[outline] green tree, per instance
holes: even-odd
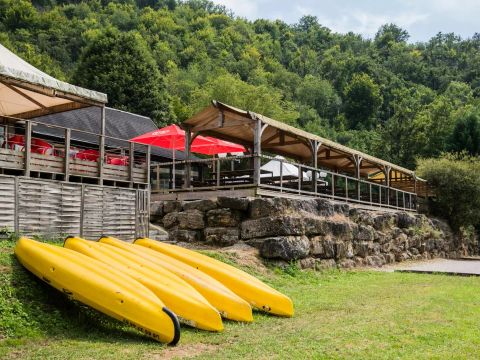
[[[476,108],[460,116],[453,131],[450,143],[450,149],[455,152],[460,152],[465,151],[472,155],[480,156],[480,108]]]
[[[342,101],[329,81],[308,74],[297,89],[296,96],[297,101],[301,103],[309,106],[315,109],[320,117],[325,118],[332,118],[338,115]]]
[[[383,101],[379,87],[368,74],[363,73],[361,74],[355,74],[345,90],[345,113],[350,129],[370,129],[374,127],[375,123],[375,116]]]
[[[157,66],[145,42],[137,32],[121,32],[113,28],[109,28],[95,37],[84,51],[72,80],[77,84],[107,93],[110,106],[123,109],[137,113],[151,116],[159,124],[165,124],[175,120],[169,102],[169,98],[164,90],[163,79],[158,71]]]

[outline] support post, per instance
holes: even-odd
[[[280,192],[283,192],[283,159],[279,159],[280,167]]]
[[[335,177],[334,173],[331,173],[331,194],[334,199],[335,196]]]
[[[185,132],[185,160],[184,181],[183,188],[190,188],[191,184],[191,166],[190,162],[191,144],[192,138],[191,129],[186,127]]]
[[[146,177],[147,187],[150,188],[150,182],[151,184],[150,177],[151,159],[151,146],[149,145],[147,145],[146,158]]]
[[[105,109],[105,105],[102,105],[101,110],[101,123],[99,147],[99,161],[98,165],[99,169],[99,185],[103,185],[105,154],[105,136],[106,126]]]
[[[362,157],[356,154],[353,157],[354,162],[355,166],[355,176],[357,180],[356,185],[357,200],[361,200],[361,191],[360,180],[361,176],[360,171],[361,167],[361,163],[363,159]]]
[[[385,179],[386,187],[387,185],[386,204],[389,205],[390,205],[390,179],[391,167],[389,166],[384,166],[384,171],[383,169]]]
[[[301,165],[300,163],[298,166],[298,192],[300,195],[301,191],[303,175]]]
[[[64,180],[68,182],[69,181],[70,171],[69,165],[70,163],[70,153],[71,133],[71,129],[66,127],[65,132],[64,153]]]
[[[158,163],[155,167],[156,171],[156,190],[159,191],[160,191],[160,169]]]
[[[25,143],[24,148],[24,175],[27,177],[31,176],[30,175],[31,161],[31,151],[32,129],[32,125],[31,121],[26,120],[28,121],[25,121],[25,135],[24,139]]]
[[[318,151],[322,143],[316,140],[310,140],[312,156],[312,161],[311,166],[316,170],[312,170],[312,179],[311,177],[312,183],[312,191],[317,194],[317,185],[318,187],[317,181],[318,155]]]
[[[260,174],[261,160],[261,141],[262,125],[262,121],[259,119],[257,119],[255,124],[254,131],[254,171],[253,176],[254,184],[259,187],[261,180]]]
[[[130,142],[129,145],[129,177],[130,185],[129,183],[130,188],[133,188],[134,182],[134,145],[136,145],[132,142]]]

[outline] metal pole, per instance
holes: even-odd
[[[283,160],[281,159],[279,160],[280,166],[280,190],[282,193],[283,189]]]
[[[260,173],[261,161],[261,141],[262,121],[259,119],[256,120],[254,131],[254,172],[253,176],[254,182],[255,185],[259,186],[261,181]]]
[[[191,143],[191,132],[190,128],[187,128],[185,132],[185,156],[186,158],[184,175],[185,179],[184,180],[184,188],[189,188],[191,184],[191,167],[190,163]]]
[[[132,189],[134,182],[134,144],[135,143],[131,142],[129,144],[129,169],[128,167],[129,173],[129,179],[130,183],[129,185]]]
[[[99,184],[103,186],[104,160],[105,162],[104,156],[105,158],[105,140],[106,124],[106,120],[105,105],[101,105],[101,123],[99,147],[99,165],[98,163],[99,171]]]

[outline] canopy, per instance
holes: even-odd
[[[75,109],[90,105],[104,105],[107,101],[107,96],[106,94],[78,87],[59,80],[41,71],[22,59],[0,44],[0,116],[12,116],[24,118],[30,118],[46,114]]]
[[[207,136],[208,137],[197,136],[194,140],[191,146],[191,151],[197,153],[206,155],[210,155],[230,153],[242,153],[246,151],[245,147],[241,145]]]

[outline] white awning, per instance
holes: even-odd
[[[59,80],[41,71],[19,57],[0,44],[0,115],[7,116],[18,116],[27,118],[49,113],[68,110],[78,108],[87,105],[99,105],[107,103],[107,95],[99,92],[78,87]]]

